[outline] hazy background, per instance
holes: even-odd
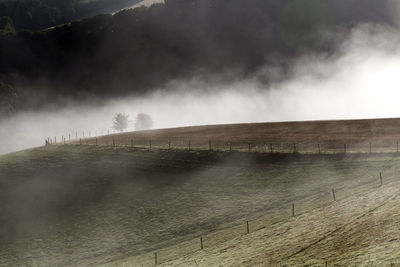
[[[112,117],[119,112],[128,113],[132,121],[139,112],[148,113],[153,119],[155,128],[228,123],[305,120],[346,119],[400,117],[399,97],[400,67],[398,16],[398,1],[384,1],[386,17],[370,21],[361,18],[357,23],[338,24],[334,28],[323,25],[317,29],[318,35],[317,41],[308,39],[302,40],[306,33],[294,41],[283,33],[278,33],[281,42],[287,44],[286,48],[280,46],[263,57],[260,63],[253,57],[248,65],[245,61],[247,50],[251,56],[257,55],[250,51],[254,46],[240,42],[234,45],[242,49],[245,56],[219,57],[220,61],[214,64],[195,61],[198,66],[189,72],[181,71],[176,75],[156,76],[163,70],[155,67],[155,73],[147,73],[149,81],[154,76],[157,82],[139,82],[138,90],[134,81],[124,80],[121,71],[108,70],[109,76],[114,80],[122,78],[119,88],[96,86],[96,77],[91,76],[88,92],[83,92],[81,87],[72,93],[61,88],[58,97],[56,84],[51,81],[53,75],[33,81],[28,74],[6,75],[3,68],[3,77],[19,89],[28,104],[2,119],[0,123],[0,154],[44,144],[46,137],[76,136],[82,136],[82,132],[100,135],[112,130]],[[322,8],[310,11],[316,1],[292,1],[301,5],[312,5],[307,8],[311,13],[323,14]],[[375,18],[374,10],[364,11],[360,9],[351,12],[367,14],[366,18]],[[215,49],[215,39],[203,38],[203,42],[211,44],[200,46]],[[162,53],[158,58],[162,58],[163,64],[175,64],[175,59],[167,60]],[[176,60],[180,65],[177,70],[185,69],[184,61]],[[238,35],[246,35],[246,28],[238,29]],[[148,71],[153,66],[144,66],[139,72]],[[182,1],[168,1],[173,5]],[[188,62],[189,68],[193,68],[193,62]],[[219,54],[214,50],[207,55]],[[64,79],[77,79],[73,75]],[[205,13],[201,20],[207,22]],[[157,55],[157,49],[149,53]],[[312,19],[307,26],[314,25]],[[240,65],[235,65],[235,59],[239,61]],[[133,130],[132,122],[128,130]],[[118,65],[117,57],[113,64]],[[177,58],[188,58],[184,55]],[[348,5],[359,3],[354,1]],[[80,66],[74,61],[74,66]],[[60,70],[60,75],[66,72]],[[278,18],[283,25],[282,18]]]

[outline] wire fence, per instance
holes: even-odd
[[[398,140],[390,140],[386,139],[380,140],[374,140],[374,142],[350,140],[345,142],[334,140],[331,142],[319,143],[315,143],[311,141],[293,142],[274,142],[266,140],[262,142],[246,141],[247,140],[232,141],[216,140],[200,138],[192,139],[173,138],[167,139],[137,138],[130,138],[126,136],[122,136],[106,135],[106,136],[82,138],[67,139],[63,135],[57,143],[57,137],[45,139],[45,145],[58,145],[63,144],[68,145],[95,146],[122,147],[127,147],[135,149],[158,150],[167,150],[206,151],[235,152],[280,153],[322,154],[369,153],[398,153],[400,148]]]
[[[223,228],[215,229],[211,232],[194,239],[183,242],[177,245],[164,248],[148,253],[132,257],[127,261],[118,263],[122,266],[131,266],[132,261],[139,266],[153,266],[169,262],[198,251],[205,250],[212,248],[226,241],[262,230],[272,225],[287,222],[291,218],[295,218],[308,215],[311,211],[328,206],[339,201],[348,201],[353,202],[355,198],[363,196],[366,193],[379,195],[379,189],[395,181],[395,176],[386,176],[383,184],[381,172],[375,178],[359,184],[353,184],[336,191],[339,195],[335,195],[335,189],[327,190],[327,192],[332,191],[324,195],[322,199],[320,193],[308,196],[305,198],[294,203],[290,200],[282,204],[287,208],[279,208],[280,216],[276,216],[276,214],[266,214],[250,220],[242,220],[242,223]],[[290,266],[290,258],[286,259],[270,260],[266,266]],[[355,258],[353,263],[357,266],[364,266],[364,264],[375,266],[373,261],[365,261]],[[195,263],[196,259],[191,259],[186,262],[184,262],[185,266],[206,266],[201,264],[201,258]],[[387,261],[387,266],[400,266],[400,258],[393,258]],[[326,261],[320,260],[319,264],[312,266],[337,266],[334,261]],[[382,201],[384,204],[394,197],[388,194]],[[371,211],[369,209],[360,213],[360,216],[355,216],[355,220]],[[317,205],[310,205],[310,202],[315,202],[315,200],[319,200]],[[384,205],[380,204],[376,203],[376,205]],[[273,217],[272,221],[269,217]]]
[[[265,228],[271,225],[286,221],[292,217],[298,217],[311,211],[351,197],[360,197],[367,192],[380,188],[387,183],[395,181],[395,175],[383,176],[382,172],[389,167],[391,161],[388,161],[384,169],[376,170],[375,178],[365,179],[366,174],[371,170],[367,170],[353,179],[349,179],[350,185],[331,188],[327,188],[323,196],[320,192],[313,195],[308,195],[302,199],[289,199],[281,203],[281,208],[271,213],[264,213],[258,217],[243,219],[241,224],[235,224],[222,228],[214,229],[198,238],[179,243],[175,246],[169,246],[150,253],[134,256],[135,260],[143,266],[152,266],[168,262],[199,250],[203,250],[239,236],[248,234]],[[98,146],[118,148],[126,148],[142,150],[214,151],[229,152],[282,153],[323,154],[370,153],[399,153],[399,142],[395,140],[386,140],[374,142],[351,142],[341,143],[335,142],[322,144],[303,142],[296,143],[248,142],[244,141],[236,142],[225,142],[206,139],[164,139],[128,138],[109,135],[100,137],[80,138],[73,140],[62,137],[58,143],[56,137],[52,140],[49,138],[45,140],[45,146],[58,145],[91,146]],[[393,258],[387,262],[387,266],[400,266],[400,258]],[[291,266],[282,261],[269,262],[271,266]],[[366,263],[354,258],[354,264],[364,264]],[[324,262],[321,266],[334,266],[331,262]],[[200,266],[197,262],[192,261],[188,266]],[[367,263],[373,264],[373,261]]]

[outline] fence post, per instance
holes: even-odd
[[[158,263],[157,251],[156,253],[155,251],[155,265],[159,264]]]
[[[248,151],[251,152],[251,144],[249,142],[248,147]]]
[[[203,241],[202,237],[200,237],[200,241],[201,249],[203,249]]]
[[[273,153],[273,146],[271,142],[270,147],[270,153]]]
[[[293,153],[296,153],[297,152],[296,143],[294,143],[293,146]]]
[[[293,202],[292,207],[292,217],[295,217],[295,206]]]
[[[397,154],[399,151],[399,142],[397,140]]]
[[[383,185],[383,181],[382,174],[381,172],[379,173],[380,177],[380,185],[382,186]]]
[[[249,228],[249,221],[246,221],[247,227],[247,234],[249,234],[250,233]]]
[[[333,200],[336,201],[335,191],[333,188],[332,191]]]

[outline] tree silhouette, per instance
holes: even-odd
[[[153,121],[151,117],[147,114],[141,113],[137,115],[135,122],[135,130],[144,130],[151,129],[153,126]]]
[[[118,131],[122,132],[127,129],[129,121],[129,115],[121,113],[117,113],[119,114],[115,115],[113,122],[113,129],[117,130]]]

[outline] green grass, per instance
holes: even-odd
[[[393,236],[400,234],[398,228],[386,227],[394,224],[396,217],[383,224],[396,210],[396,206],[387,204],[374,212],[381,212],[382,216],[365,215],[368,210],[382,203],[396,203],[397,182],[400,160],[398,154],[332,154],[322,155],[239,153],[228,153],[201,151],[135,150],[125,147],[67,146],[32,149],[0,157],[0,235],[0,265],[72,265],[127,264],[131,266],[151,266],[154,262],[154,252],[158,252],[159,263],[174,266],[195,266],[194,259],[199,266],[229,265],[248,266],[288,263],[292,266],[306,263],[321,263],[325,260],[346,263],[358,261],[366,263],[368,254],[383,260],[397,256],[391,246],[382,254],[386,244],[398,244],[381,242],[372,243],[362,237],[370,230],[362,225],[365,220],[371,221],[372,239],[380,239],[380,230],[391,229]],[[290,255],[325,235],[325,239],[301,253]],[[385,186],[380,190],[379,172],[383,172]],[[205,250],[199,251],[199,236],[204,238]],[[337,203],[332,202],[331,188],[336,190]],[[291,217],[291,204],[295,202],[296,218]],[[250,221],[251,234],[246,236],[246,220]],[[336,235],[328,233],[337,229]]]

